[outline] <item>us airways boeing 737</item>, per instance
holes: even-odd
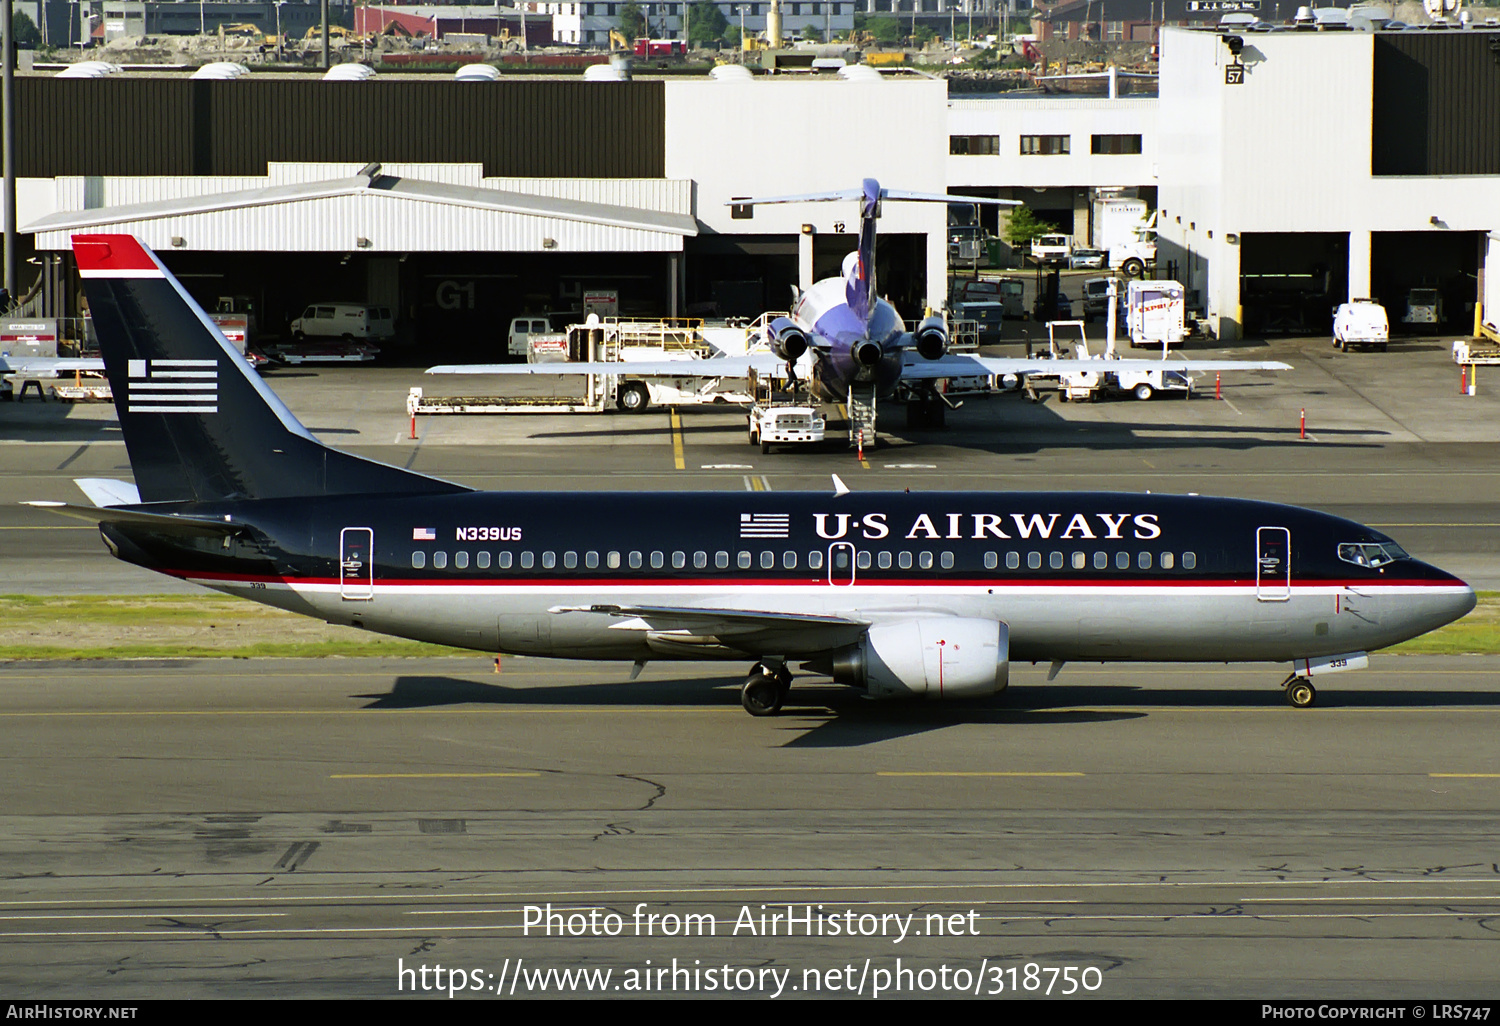
[[[86,482],[99,507],[38,503],[98,523],[106,546],[120,559],[204,586],[339,624],[475,650],[598,660],[725,659],[751,663],[741,700],[757,716],[780,710],[796,664],[877,697],[955,698],[990,695],[1006,687],[1012,661],[1119,660],[1292,662],[1285,693],[1294,706],[1313,703],[1311,676],[1365,665],[1365,653],[1418,635],[1464,615],[1476,600],[1465,582],[1411,557],[1389,538],[1355,522],[1295,507],[1243,500],[1107,492],[981,493],[485,493],[337,451],[314,439],[249,367],[151,252],[129,235],[78,235],[73,239],[137,487]]]
[[[859,246],[845,258],[841,276],[823,279],[799,294],[789,316],[774,318],[765,329],[770,351],[696,361],[630,361],[627,371],[631,377],[744,377],[751,370],[770,376],[806,357],[811,367],[811,389],[818,398],[865,411],[871,425],[864,441],[874,441],[876,400],[894,397],[899,382],[916,383],[922,422],[940,422],[945,401],[933,385],[940,379],[991,375],[1020,377],[1039,373],[1056,374],[1057,362],[1043,359],[994,358],[948,352],[948,333],[944,317],[930,314],[910,332],[893,306],[878,295],[875,271],[877,224],[883,203],[893,201],[1011,204],[1015,201],[901,192],[882,188],[875,179],[866,179],[858,189],[822,193],[735,200],[736,205],[853,201],[860,206]],[[428,369],[433,374],[618,375],[623,371],[619,363],[574,362],[537,364],[443,365]],[[1109,371],[1211,372],[1291,369],[1283,362],[1222,360],[1119,360],[1108,363]]]

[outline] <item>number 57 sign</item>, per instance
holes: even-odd
[[[1240,85],[1244,83],[1245,66],[1240,63],[1226,65],[1225,70],[1225,85]]]

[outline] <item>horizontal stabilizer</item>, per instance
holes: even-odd
[[[96,507],[132,506],[141,504],[142,500],[135,484],[125,481],[113,479],[75,479],[75,482]]]
[[[160,533],[188,536],[217,537],[236,535],[248,529],[248,525],[230,520],[213,519],[133,510],[93,507],[50,501],[31,501],[24,504],[61,515],[95,523],[145,527]]]

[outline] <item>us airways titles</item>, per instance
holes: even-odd
[[[908,540],[950,540],[995,538],[1005,540],[1123,540],[1127,538],[1150,540],[1161,537],[1157,514],[1112,513],[1032,514],[961,513],[929,514],[916,515],[901,538]],[[868,541],[890,538],[893,528],[886,513],[869,513],[858,517],[849,513],[814,513],[817,536],[831,540],[843,539],[855,531]]]

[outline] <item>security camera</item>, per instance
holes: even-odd
[[[1226,35],[1222,39],[1233,57],[1238,58],[1243,50],[1244,42],[1242,37],[1234,35]]]

